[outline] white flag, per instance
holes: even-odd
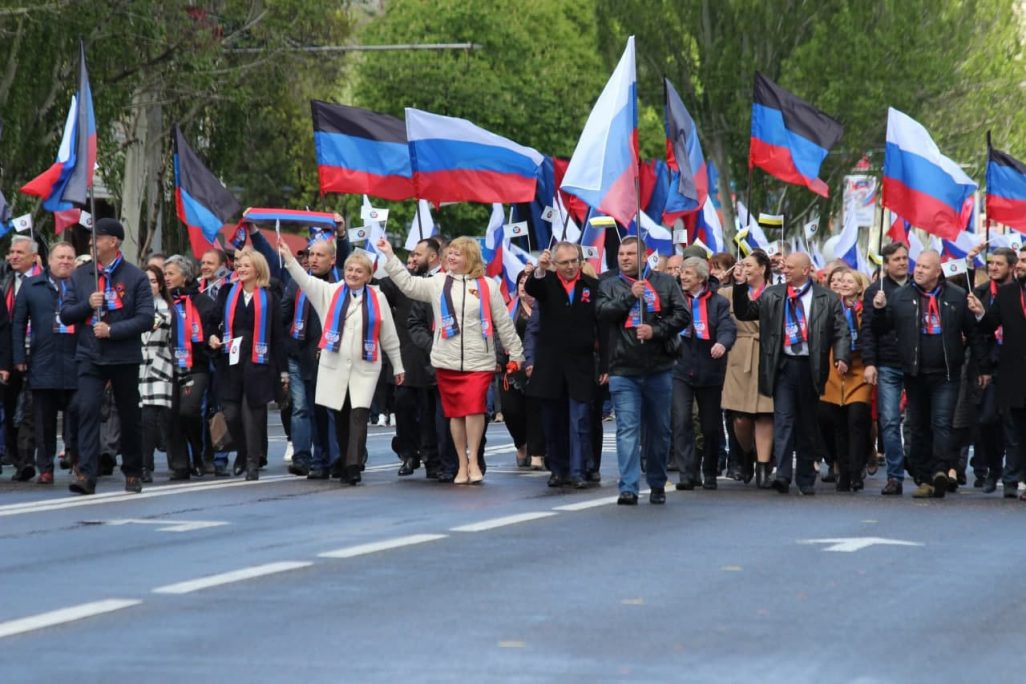
[[[504,225],[504,234],[507,239],[511,239],[521,237],[526,237],[528,234],[528,225],[527,221],[521,221],[519,222],[511,223]]]
[[[80,213],[80,217],[78,223],[82,226],[88,229],[92,229],[93,221],[92,215],[88,212],[83,210]]]
[[[546,206],[542,212],[540,218],[545,221],[552,223],[556,219],[557,215],[555,207],[550,206]]]
[[[387,222],[389,213],[389,210],[376,208],[364,205],[361,209],[361,218],[366,222]]]
[[[362,227],[355,228],[347,230],[349,242],[360,242],[368,239],[370,232],[370,226],[364,226]]]
[[[673,244],[688,245],[688,237],[686,229],[675,229],[673,232]]]
[[[413,251],[416,247],[417,243],[424,239],[438,235],[438,228],[433,219],[430,208],[430,203],[425,200],[419,200],[417,207],[417,213],[415,213],[410,225],[405,245],[406,251]]]
[[[12,222],[15,230],[19,232],[23,232],[31,230],[33,226],[33,222],[31,214],[27,214],[14,218]]]
[[[942,268],[945,277],[949,278],[967,273],[967,264],[965,258],[961,259],[952,259],[943,263]]]
[[[818,230],[819,224],[819,220],[814,220],[805,224],[804,229],[804,233],[806,240],[812,239],[816,234]]]

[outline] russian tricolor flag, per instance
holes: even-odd
[[[973,207],[973,195],[977,186],[954,161],[943,155],[923,126],[900,111],[889,107],[886,139],[883,186],[883,204],[909,221],[912,225],[945,239],[955,240],[967,222]]]
[[[754,98],[752,114],[749,168],[758,167],[782,181],[804,186],[826,198],[829,194],[828,187],[818,176],[822,163],[828,152],[840,139],[843,133],[843,126],[831,117],[777,85],[758,71],[755,76]]]
[[[667,139],[667,162],[671,171],[679,172],[671,183],[671,191],[675,191],[687,201],[681,203],[681,207],[673,212],[668,221],[665,212],[663,221],[670,223],[685,213],[697,211],[704,206],[709,188],[709,180],[704,156],[695,123],[673,85],[668,79],[664,78],[664,122]]]
[[[52,213],[86,207],[93,182],[96,159],[96,123],[85,57],[84,43],[80,42],[78,90],[72,100],[56,162],[47,170],[22,187],[20,191],[25,194],[43,198],[43,207]]]
[[[311,100],[315,147],[321,193],[364,194],[390,200],[402,200],[414,197],[414,190],[405,123],[397,118],[360,108]]]
[[[590,114],[563,179],[561,189],[574,195],[623,225],[628,225],[635,219],[639,204],[638,190],[639,178],[635,52],[635,38],[631,35],[618,65],[604,88]]]
[[[1022,232],[1026,232],[1026,164],[1006,153],[988,146],[988,161],[986,175],[987,194],[985,200],[987,219],[1010,227]]]
[[[710,251],[714,253],[725,251],[725,246],[721,220],[710,195],[705,198],[702,211],[698,212],[694,238],[702,241]]]
[[[438,115],[411,108],[406,108],[406,130],[416,196],[436,203],[447,202],[515,203],[530,202],[535,198],[539,167],[545,158],[539,152],[487,131],[464,119]]]
[[[241,206],[234,196],[204,164],[188,144],[177,124],[173,128],[174,150],[173,162],[174,168],[176,212],[179,218],[187,227],[193,255],[199,258],[206,250],[216,246],[216,237],[225,225],[233,221],[241,211]]]

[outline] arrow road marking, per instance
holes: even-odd
[[[855,552],[876,545],[906,546],[913,547],[923,547],[923,543],[873,537],[855,537],[851,538],[816,539],[798,540],[798,544],[830,544],[823,551],[840,552]]]
[[[131,524],[162,526],[155,531],[166,532],[186,532],[215,527],[222,526],[229,524],[228,522],[218,521],[184,521],[141,519],[114,519],[116,520],[98,521],[86,521],[86,524],[97,524],[117,526]]]

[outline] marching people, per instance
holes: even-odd
[[[14,368],[25,376],[31,389],[35,429],[35,467],[39,472],[37,483],[46,485],[53,484],[56,447],[58,410],[64,415],[65,457],[74,460],[75,451],[76,413],[74,399],[77,383],[75,326],[65,324],[59,316],[69,284],[68,280],[75,268],[75,249],[70,243],[59,242],[49,251],[48,272],[25,279],[16,300],[12,329],[13,337],[12,351]]]
[[[767,287],[756,300],[750,297],[747,285],[735,284],[733,291],[734,313],[739,320],[758,320],[760,324],[759,392],[774,397],[774,448],[777,468],[771,485],[781,494],[787,494],[793,477],[801,495],[815,495],[815,463],[822,449],[816,411],[831,365],[831,350],[833,354],[833,367],[843,374],[847,373],[850,359],[850,335],[838,297],[811,279],[812,264],[807,254],[793,253],[784,258],[782,271],[787,282]],[[796,456],[797,468],[792,464]]]
[[[155,265],[148,265],[145,270],[150,286],[155,310],[152,328],[142,334],[143,362],[140,366],[139,384],[140,388],[141,410],[143,470],[142,479],[144,483],[152,482],[152,474],[154,470],[154,451],[160,445],[167,449],[167,428],[172,401],[173,372],[171,346],[171,303],[162,269]]]
[[[522,282],[525,293],[534,299],[538,308],[538,332],[534,348],[533,367],[526,394],[529,402],[537,402],[544,422],[544,435],[550,475],[549,486],[568,484],[578,489],[589,487],[589,465],[592,459],[592,407],[598,393],[598,386],[606,384],[608,377],[602,370],[604,359],[596,366],[595,351],[604,356],[606,346],[600,335],[595,309],[600,281],[583,273],[581,256],[576,243],[558,242],[552,251],[546,250],[540,255],[538,265]]]
[[[719,457],[723,434],[721,398],[726,370],[727,354],[734,345],[738,330],[730,314],[730,302],[709,287],[709,264],[703,259],[689,256],[683,262],[679,278],[690,313],[690,324],[680,332],[681,344],[680,356],[675,368],[672,397],[672,449],[680,474],[677,490],[689,490],[700,484],[706,490],[717,490],[717,476],[720,471]],[[693,432],[693,407],[696,403],[703,439],[702,464],[697,460]]]
[[[104,218],[95,221],[93,245],[98,263],[87,263],[74,272],[59,316],[65,325],[75,325],[77,333],[78,388],[76,400],[79,409],[78,438],[78,463],[74,469],[69,489],[77,494],[89,495],[95,493],[100,447],[100,412],[105,385],[110,384],[121,424],[121,449],[126,492],[141,492],[142,460],[139,379],[139,365],[143,362],[141,334],[153,327],[154,304],[148,279],[139,268],[126,261],[120,247],[124,237],[124,228],[116,219]]]
[[[444,262],[447,271],[428,278],[416,278],[410,275],[383,238],[376,246],[387,258],[385,269],[399,288],[412,299],[431,303],[435,330],[431,357],[445,414],[448,418],[459,464],[454,484],[478,484],[484,477],[476,458],[485,429],[486,395],[496,369],[496,334],[509,355],[513,366],[519,367],[523,360],[522,344],[508,315],[497,285],[486,278],[478,241],[468,237],[458,237],[448,245]]]
[[[350,255],[343,264],[342,281],[333,284],[306,273],[284,241],[279,240],[278,247],[290,275],[306,295],[322,322],[315,402],[333,410],[338,445],[345,463],[344,481],[351,485],[360,484],[363,453],[366,447],[369,409],[386,353],[394,370],[396,385],[402,385],[404,374],[398,338],[387,301],[379,289],[370,284],[374,267],[368,257],[361,253]],[[327,424],[317,426],[323,433],[322,442],[327,443]]]
[[[212,316],[211,330],[216,330],[208,340],[209,346],[217,352],[216,365],[217,379],[215,391],[222,405],[226,422],[238,454],[232,467],[235,475],[245,472],[247,480],[259,480],[259,470],[266,462],[267,426],[267,407],[278,395],[279,387],[288,388],[288,376],[279,299],[270,286],[270,270],[265,258],[253,249],[245,247],[235,255],[235,283],[221,287]]]
[[[979,384],[984,387],[990,382],[990,362],[983,350],[982,339],[976,334],[974,314],[968,309],[966,291],[942,278],[939,252],[925,249],[917,258],[912,282],[887,295],[885,291],[878,291],[871,302],[875,310],[873,324],[879,332],[894,330],[903,373],[911,438],[908,469],[919,486],[913,495],[917,498],[943,498],[950,487],[958,485],[953,475],[956,457],[952,432],[952,420],[959,389],[967,341],[980,367]]]
[[[170,344],[173,354],[172,408],[168,428],[167,453],[172,480],[188,480],[193,473],[200,474],[212,473],[219,477],[228,475],[225,465],[214,464],[213,447],[205,437],[206,424],[203,413],[203,401],[210,385],[210,363],[212,352],[208,345],[211,318],[216,318],[214,301],[199,291],[194,278],[194,267],[191,260],[181,255],[172,255],[165,260],[164,275],[171,302],[171,337]]]
[[[31,411],[18,411],[19,403],[24,405],[25,399],[21,395],[26,389],[24,372],[7,364],[3,366],[6,377],[3,398],[5,455],[14,468],[13,480],[27,482],[36,475],[33,416]],[[38,252],[38,245],[33,238],[23,235],[15,235],[8,250],[7,261],[10,269],[4,281],[2,289],[5,300],[5,318],[9,321],[13,320],[16,298],[26,281],[42,273]],[[9,343],[10,335],[3,337]]]
[[[644,244],[634,236],[622,239],[617,253],[618,271],[600,281],[596,312],[599,319],[611,325],[608,373],[610,391],[617,419],[617,451],[619,471],[619,505],[636,505],[638,501],[641,457],[646,461],[645,477],[650,488],[649,502],[653,504],[665,504],[666,461],[670,443],[670,403],[673,387],[673,369],[679,354],[681,330],[691,322],[681,289],[672,276],[654,272],[640,278],[640,264],[644,258]]]
[[[743,452],[742,463],[751,462],[755,453],[755,479],[757,488],[768,489],[771,485],[773,446],[773,397],[761,393],[759,384],[760,370],[760,324],[758,320],[751,321],[738,319],[733,308],[733,286],[726,283],[719,293],[728,299],[737,329],[736,342],[728,355],[722,393],[721,405],[733,418],[734,433]],[[735,269],[734,284],[747,288],[749,299],[755,301],[759,299],[766,287],[771,274],[771,261],[763,250],[753,250]]]
[[[871,414],[872,386],[866,381],[861,354],[860,328],[863,311],[862,295],[865,288],[861,274],[845,267],[836,270],[831,274],[830,281],[841,300],[843,314],[850,336],[850,360],[845,374],[832,365],[828,374],[825,388],[819,403],[820,433],[824,439],[828,461],[837,465],[836,488],[839,492],[860,491],[864,488],[864,472],[872,445]]]

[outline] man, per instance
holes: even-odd
[[[76,427],[74,398],[77,382],[75,326],[64,324],[59,315],[68,285],[67,281],[75,267],[75,249],[70,243],[62,242],[53,247],[49,256],[49,272],[28,278],[24,283],[16,299],[13,328],[13,360],[16,371],[26,377],[31,388],[34,423],[37,429],[35,463],[39,473],[37,484],[53,485],[54,456],[56,452],[57,412],[64,412],[65,435],[69,437],[65,446],[68,454],[75,451],[74,436]]]
[[[998,371],[992,373],[992,383],[982,389],[980,396],[976,399],[978,412],[974,428],[974,456],[972,465],[977,476],[973,487],[982,487],[984,493],[993,493],[1002,477],[1003,465],[1006,450],[1011,450],[1016,440],[1015,426],[1010,422],[1008,410],[999,410],[997,398]],[[1014,268],[1018,260],[1014,250],[1004,247],[994,249],[987,257],[988,281],[973,290],[973,294],[988,309],[992,307],[1000,288],[1013,282]],[[1004,343],[1003,329],[999,327],[992,334],[980,339],[993,370],[998,363],[1000,350]],[[979,370],[974,363],[970,362],[967,381],[972,382],[978,378]]]
[[[403,477],[412,475],[423,461],[428,478],[437,477],[439,456],[435,420],[435,382],[428,352],[412,338],[409,323],[410,315],[416,303],[401,292],[390,278],[384,278],[378,283],[389,302],[400,341],[400,351],[406,373],[403,384],[395,388],[396,433],[394,448],[402,462],[397,474]],[[417,243],[407,260],[407,271],[416,276],[429,277],[439,271],[441,266],[439,241],[433,238],[427,238]]]
[[[877,397],[879,421],[887,469],[887,481],[881,492],[884,496],[902,496],[905,467],[905,455],[902,443],[901,412],[900,404],[903,387],[903,372],[896,336],[893,329],[879,334],[874,328],[874,319],[877,313],[872,304],[877,294],[882,289],[886,298],[892,297],[896,291],[905,286],[909,279],[909,262],[907,246],[898,242],[892,242],[882,248],[881,255],[883,260],[882,277],[868,287],[864,295],[862,324],[859,332],[861,339],[861,354],[865,364],[864,375],[866,382],[877,387]]]
[[[142,459],[140,439],[141,423],[138,380],[139,365],[142,361],[141,334],[153,327],[154,305],[147,276],[139,269],[125,260],[120,248],[125,233],[122,226],[116,219],[104,218],[95,222],[93,245],[98,263],[85,265],[74,272],[60,315],[63,322],[77,327],[79,431],[78,436],[80,457],[69,488],[73,492],[86,495],[95,493],[100,443],[100,408],[105,385],[110,382],[122,427],[123,471],[126,477],[125,491],[137,493],[141,491]]]
[[[990,363],[982,349],[982,340],[976,333],[974,316],[968,308],[965,290],[941,278],[940,254],[934,250],[924,250],[917,259],[912,282],[900,288],[889,297],[882,291],[877,292],[872,302],[874,311],[873,320],[878,332],[894,330],[903,372],[911,437],[908,468],[919,486],[914,494],[916,498],[943,498],[949,486],[948,471],[955,463],[955,447],[952,435],[952,420],[960,386],[962,368],[965,358],[965,340],[969,340],[981,373],[980,385],[985,387],[990,381]]]
[[[148,258],[146,263],[147,267],[151,266],[155,266],[163,270],[166,258],[165,254],[158,252],[153,252]]]
[[[646,478],[650,488],[650,504],[665,504],[666,463],[670,433],[670,405],[667,399],[672,394],[672,373],[679,350],[679,332],[691,322],[680,287],[670,275],[650,272],[647,278],[639,278],[639,265],[644,258],[644,246],[635,236],[622,239],[618,252],[618,272],[601,280],[596,310],[598,317],[610,326],[609,384],[617,420],[617,452],[620,475],[618,505],[637,505],[642,451],[646,462]],[[642,439],[642,423],[645,433]]]
[[[783,495],[789,492],[792,475],[801,495],[815,495],[815,462],[822,450],[817,415],[818,402],[830,370],[830,355],[833,350],[834,365],[842,375],[847,372],[850,355],[850,334],[839,297],[813,281],[811,259],[804,253],[792,253],[784,259],[783,270],[787,283],[768,287],[757,300],[750,300],[747,284],[735,284],[733,288],[733,306],[737,320],[758,320],[760,325],[759,392],[774,398],[774,452],[776,456],[776,474],[771,486]],[[797,454],[797,470],[793,471],[792,458]]]
[[[227,264],[227,258],[224,252],[218,249],[208,249],[200,258],[200,276],[198,283],[200,291],[216,301],[220,288],[230,279],[231,271]]]
[[[292,462],[287,466],[290,473],[310,479],[329,479],[329,445],[322,440],[328,432],[326,423],[323,430],[319,429],[319,421],[327,421],[327,408],[317,408],[314,400],[316,387],[319,353],[318,347],[322,331],[320,319],[295,281],[290,281],[281,305],[283,321],[288,334],[286,339],[291,407],[290,431],[293,448]],[[309,271],[311,275],[327,282],[338,282],[338,272],[336,268],[336,243],[330,239],[314,239],[307,249]]]
[[[538,333],[534,347],[533,370],[526,388],[528,400],[541,400],[543,422],[550,475],[549,486],[568,484],[579,490],[588,487],[589,462],[592,457],[592,404],[597,394],[595,350],[604,353],[595,312],[599,280],[581,273],[582,260],[576,243],[558,242],[553,253],[546,249],[539,258],[538,266],[525,281],[525,292],[536,299],[538,310]],[[601,374],[597,384],[605,384],[609,376]]]
[[[10,374],[3,397],[5,454],[14,468],[13,481],[27,482],[35,476],[34,432],[33,417],[29,411],[20,417],[18,412],[19,398],[25,386],[25,372],[15,369]],[[42,272],[38,259],[38,246],[33,238],[17,234],[12,239],[7,258],[10,270],[3,284],[6,320],[13,320],[16,298],[26,281]]]

